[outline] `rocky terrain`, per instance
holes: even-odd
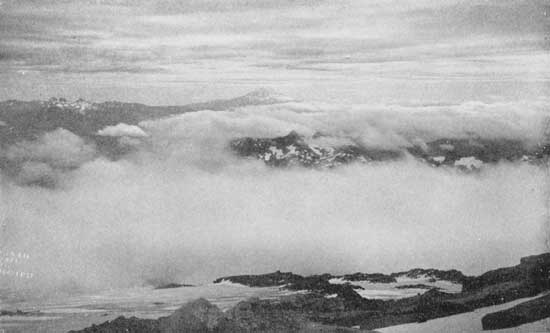
[[[448,270],[426,269],[416,268],[406,271],[388,274],[378,273],[357,273],[341,275],[324,274],[322,275],[314,275],[305,277],[288,272],[277,272],[260,275],[245,275],[221,277],[215,280],[214,283],[219,283],[225,281],[242,284],[253,287],[284,286],[290,289],[297,289],[301,286],[308,286],[304,289],[312,290],[314,286],[322,285],[320,281],[324,281],[328,282],[333,279],[341,279],[348,282],[359,281],[366,281],[374,283],[392,283],[397,282],[397,278],[403,277],[413,279],[424,278],[453,282],[461,284],[466,280],[471,280],[472,278],[467,276],[456,270]]]
[[[296,166],[322,168],[331,168],[354,162],[364,163],[403,159],[409,156],[433,166],[455,167],[467,171],[477,170],[487,163],[496,163],[500,161],[510,161],[537,162],[548,154],[549,147],[543,145],[532,148],[526,147],[519,141],[503,139],[499,140],[477,139],[443,139],[408,147],[402,147],[398,149],[383,149],[364,146],[357,142],[344,145],[325,146],[315,142],[324,135],[318,133],[309,139],[293,131],[286,136],[270,138],[240,138],[233,140],[230,144],[231,149],[237,154],[244,157],[259,159],[269,166],[278,167]]]
[[[187,287],[192,287],[195,285],[189,284],[171,283],[167,283],[155,287],[155,289],[169,289]]]
[[[344,331],[349,328],[368,330],[412,322],[419,322],[471,311],[483,307],[506,303],[521,298],[534,296],[548,291],[550,286],[550,253],[521,258],[519,265],[493,270],[476,277],[468,277],[457,271],[422,270],[418,269],[400,273],[394,277],[408,275],[426,277],[428,273],[458,281],[464,286],[461,293],[446,293],[433,288],[415,296],[396,300],[380,300],[363,298],[357,292],[353,282],[334,284],[329,282],[335,276],[328,274],[303,277],[295,274],[278,272],[261,275],[248,275],[219,278],[216,282],[230,281],[257,286],[267,286],[282,285],[286,288],[309,292],[285,296],[277,300],[266,300],[252,299],[240,303],[224,314],[203,299],[186,305],[171,316],[154,320],[121,317],[113,321],[90,327],[80,332],[180,332],[197,330],[207,332],[251,331],[260,332],[295,331]],[[511,309],[484,316],[483,327],[489,329],[516,326],[550,316],[549,298],[545,296],[532,301],[523,303]],[[354,274],[347,277],[368,278],[368,274],[362,275]]]
[[[2,310],[0,310],[0,317],[3,316],[33,316],[40,315],[40,313],[38,312],[30,312],[18,310],[14,311]]]
[[[134,333],[165,333],[188,332],[300,332],[357,332],[358,330],[345,327],[340,327],[315,323],[308,320],[305,315],[298,312],[284,303],[277,304],[253,298],[239,303],[233,308],[225,313],[205,299],[199,299],[185,304],[171,315],[166,317],[162,317],[157,320],[119,317],[114,320],[98,325],[94,325],[81,331],[70,331],[75,332],[90,333],[94,332],[111,333],[125,332]]]

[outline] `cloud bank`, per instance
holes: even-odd
[[[9,174],[2,175],[0,209],[5,226],[2,230],[3,246],[29,253],[34,279],[9,281],[14,288],[37,290],[81,290],[139,285],[151,280],[203,282],[222,275],[287,270],[299,273],[396,271],[413,267],[459,268],[470,274],[515,263],[520,256],[545,251],[545,218],[548,182],[547,170],[540,165],[504,162],[489,165],[477,173],[464,173],[454,169],[434,168],[413,159],[348,166],[331,170],[314,170],[302,168],[272,169],[257,161],[238,158],[227,149],[229,139],[243,136],[266,137],[285,135],[292,129],[309,136],[321,130],[334,140],[360,140],[363,144],[376,147],[396,147],[443,137],[476,137],[517,139],[534,145],[544,139],[547,100],[506,104],[467,103],[458,105],[356,105],[351,107],[300,102],[237,108],[232,110],[192,112],[168,118],[141,122],[138,127],[149,135],[146,140],[135,140],[133,150],[119,159],[109,159],[97,152],[92,142],[64,129],[46,133],[36,140],[16,143],[2,152],[5,159],[23,164],[18,178],[56,177],[57,186],[25,186],[13,180]],[[116,125],[116,134],[133,132],[136,128]]]

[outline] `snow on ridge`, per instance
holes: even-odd
[[[483,166],[483,162],[472,156],[468,157],[463,157],[456,161],[455,161],[454,165],[459,167],[463,167],[467,169],[468,170],[472,170],[481,168]]]
[[[351,281],[348,281],[341,277],[337,277],[339,278],[331,278],[331,279],[327,281],[332,284],[344,284],[349,282]]]
[[[81,98],[78,99],[72,102],[67,101],[65,98],[59,98],[53,97],[48,100],[45,104],[49,106],[53,106],[57,107],[61,109],[66,109],[73,110],[81,114],[85,114],[86,111],[96,109],[95,104],[87,101]]]
[[[225,279],[223,279],[220,281],[213,284],[216,285],[230,286],[239,287],[249,287],[243,284],[232,282],[231,280]]]
[[[281,103],[294,101],[294,99],[284,95],[277,92],[273,89],[269,88],[259,88],[250,92],[242,97],[245,98],[252,102],[269,102],[273,103],[274,102]]]

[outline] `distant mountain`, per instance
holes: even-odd
[[[263,161],[268,165],[277,167],[282,166],[297,166],[329,168],[352,162],[362,162],[392,160],[400,158],[403,153],[399,151],[376,149],[369,149],[356,145],[329,146],[325,147],[307,143],[302,136],[293,131],[287,135],[282,137],[268,138],[246,138],[236,139],[230,142],[230,146],[239,156],[256,158]]]
[[[332,168],[337,166],[354,162],[364,163],[397,160],[410,156],[434,166],[450,166],[469,171],[480,169],[487,163],[495,163],[501,161],[513,161],[536,162],[549,154],[549,146],[541,146],[533,148],[527,148],[520,140],[500,139],[441,139],[420,145],[390,149],[366,147],[356,142],[343,145],[327,145],[323,146],[313,143],[322,134],[316,134],[311,138],[307,138],[293,131],[285,136],[270,138],[254,138],[248,137],[235,139],[230,142],[229,146],[238,155],[244,157],[258,159],[270,166],[277,167],[299,166],[321,168]]]
[[[219,111],[251,106],[268,105],[289,102],[293,100],[268,89],[260,89],[236,98],[177,106],[149,106],[142,104],[111,101],[96,103],[80,99],[71,102],[63,98],[52,98],[46,101],[23,101],[11,100],[0,102],[0,170],[17,179],[19,183],[49,187],[54,187],[64,170],[79,167],[74,161],[57,162],[54,157],[36,156],[44,153],[38,145],[52,132],[56,138],[49,137],[50,143],[69,142],[82,144],[82,152],[75,152],[83,161],[95,158],[86,154],[88,149],[99,155],[115,160],[137,149],[131,142],[148,142],[149,136],[138,124],[143,121],[158,119],[195,111],[206,110]],[[228,142],[228,149],[240,157],[260,160],[268,166],[279,167],[333,168],[352,163],[364,164],[388,161],[398,161],[411,157],[435,167],[453,167],[466,171],[480,170],[485,164],[503,161],[541,163],[550,152],[550,144],[527,148],[521,141],[502,138],[498,139],[466,138],[446,138],[399,147],[387,148],[368,146],[352,137],[335,137],[320,132],[308,137],[291,130],[287,135],[275,137],[237,137]]]
[[[51,98],[46,101],[23,101],[11,100],[0,102],[0,143],[4,145],[23,139],[34,139],[39,134],[61,128],[68,130],[82,137],[94,137],[98,131],[107,126],[113,126],[120,123],[134,125],[142,121],[156,119],[194,111],[207,110],[220,111],[250,105],[265,105],[286,102],[292,99],[275,93],[267,89],[258,89],[246,95],[231,99],[221,100],[177,106],[148,106],[143,104],[118,102],[111,101],[99,103],[88,102],[82,99],[70,102],[63,98]]]
[[[259,89],[237,98],[177,106],[149,106],[142,104],[110,101],[99,103],[90,102],[80,99],[70,102],[63,98],[51,98],[46,101],[23,101],[11,100],[0,102],[0,170],[17,179],[19,183],[47,187],[55,187],[59,171],[77,167],[74,163],[70,165],[57,163],[52,157],[40,156],[29,157],[29,149],[34,149],[33,154],[40,153],[40,141],[49,135],[50,141],[55,141],[50,134],[54,133],[59,141],[82,142],[83,149],[89,143],[98,154],[113,159],[117,159],[136,149],[120,137],[145,139],[149,136],[137,125],[142,121],[158,119],[200,110],[230,110],[237,107],[264,105],[287,102],[291,99],[266,89]]]

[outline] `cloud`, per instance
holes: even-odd
[[[59,176],[58,172],[54,170],[51,166],[46,163],[41,162],[37,162],[27,161],[22,164],[19,174],[17,176],[17,182],[21,184],[36,185],[48,188],[52,188],[56,186]]]
[[[229,126],[234,123],[239,130],[231,128],[222,128],[213,130],[205,136],[215,133],[234,132],[235,136],[248,134],[252,136],[269,137],[284,135],[293,129],[309,137],[318,132],[335,137],[357,139],[365,146],[375,147],[396,148],[409,146],[421,140],[426,142],[442,138],[464,138],[477,137],[493,139],[505,138],[521,141],[528,145],[533,145],[545,140],[544,133],[548,121],[547,100],[534,101],[497,102],[493,103],[473,102],[445,105],[355,105],[349,106],[334,104],[298,102],[239,108],[230,114],[224,113],[207,114],[201,115],[203,122],[210,118],[219,119],[220,126]],[[192,131],[190,122],[182,132]],[[198,115],[185,115],[182,117],[198,117]]]
[[[144,137],[149,136],[138,126],[125,124],[120,122],[119,124],[112,126],[108,126],[98,131],[97,134],[101,136],[124,137]]]
[[[538,34],[545,34],[548,23],[544,16],[544,10],[547,3],[543,0],[537,0],[528,2],[509,0],[504,1],[493,0],[487,1],[456,2],[445,6],[430,8],[421,8],[411,13],[416,18],[418,27],[432,33],[437,30],[444,35],[462,35],[475,33],[480,34],[515,35]]]
[[[93,158],[95,153],[93,146],[88,145],[83,139],[69,131],[59,127],[57,130],[43,134],[38,140],[32,141],[23,141],[10,146],[4,154],[7,159],[14,162],[33,161],[39,161],[47,163],[55,167],[64,168],[69,168],[76,167]]]
[[[0,149],[0,159],[4,160],[2,167],[5,177],[13,178],[16,183],[23,185],[35,185],[47,188],[54,188],[61,184],[67,176],[67,172],[79,167],[85,163],[92,160],[96,157],[96,151],[94,145],[86,143],[85,140],[69,131],[62,128],[59,128],[53,131],[44,133],[34,140],[29,140],[19,141],[4,149]]]
[[[347,1],[336,3],[328,1],[292,1],[274,4],[259,2],[233,1],[184,2],[162,1],[128,3],[115,1],[88,1],[76,3],[56,1],[45,4],[29,1],[8,2],[1,13],[1,31],[7,68],[19,69],[23,67],[50,73],[139,73],[150,78],[158,74],[167,80],[173,72],[186,77],[206,71],[208,75],[198,75],[204,78],[229,67],[260,75],[265,82],[274,76],[257,69],[266,66],[290,81],[288,69],[305,72],[335,72],[347,77],[347,70],[366,78],[379,74],[378,68],[370,68],[368,64],[412,62],[410,69],[418,78],[430,73],[441,79],[447,74],[431,70],[440,68],[429,63],[435,59],[456,60],[449,68],[459,69],[469,65],[472,56],[513,54],[526,57],[544,52],[544,34],[547,27],[543,15],[543,1],[476,1],[465,3],[457,1],[420,1],[410,5],[399,1],[377,1],[366,3]],[[338,64],[367,64],[362,71]],[[497,71],[506,71],[507,66],[496,59],[491,59],[499,64]],[[384,71],[391,71],[395,64],[385,64]],[[495,70],[491,68],[482,74],[489,75]],[[199,64],[192,67],[188,63]]]
[[[139,123],[139,128],[118,125],[109,129],[110,134],[123,135],[146,132],[149,136],[146,144],[134,144],[135,149],[117,160],[110,160],[97,154],[85,140],[63,129],[45,134],[35,141],[20,142],[7,149],[6,157],[21,164],[18,183],[2,181],[0,215],[9,217],[5,236],[7,248],[20,248],[31,254],[35,276],[30,289],[45,291],[73,286],[96,289],[140,285],[149,279],[205,281],[221,275],[264,272],[279,269],[305,273],[399,270],[417,266],[461,269],[468,273],[478,273],[488,269],[515,263],[520,256],[543,251],[547,176],[544,169],[537,165],[504,162],[488,166],[478,173],[470,174],[451,169],[431,167],[411,159],[382,163],[355,165],[324,171],[298,168],[280,170],[267,167],[258,161],[237,158],[227,150],[228,139],[245,136],[269,137],[287,134],[292,129],[307,135],[321,130],[330,133],[328,140],[333,143],[360,139],[364,144],[394,146],[410,143],[414,139],[472,135],[490,138],[507,137],[529,142],[536,139],[546,104],[541,101],[502,104],[466,103],[451,105],[363,105],[347,106],[295,102],[213,111],[192,112],[168,118]],[[61,187],[47,186],[53,182],[63,182]]]

